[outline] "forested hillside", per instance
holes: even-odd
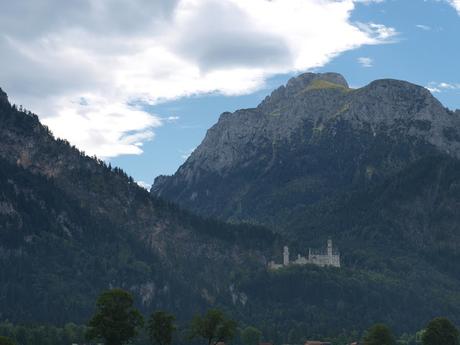
[[[12,107],[3,93],[0,102],[0,254],[0,319],[18,322],[84,322],[90,313],[95,297],[104,289],[111,287],[122,287],[135,293],[138,302],[146,310],[160,307],[182,312],[184,318],[199,309],[220,301],[227,303],[232,299],[227,287],[231,284],[231,272],[242,267],[265,267],[265,252],[270,252],[276,236],[262,227],[241,225],[235,226],[195,216],[152,196],[118,168],[113,168],[99,160],[88,157],[64,141],[54,139],[48,129],[40,124],[37,115]]]

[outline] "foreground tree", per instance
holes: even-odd
[[[10,338],[4,336],[0,336],[0,345],[15,345],[14,341]]]
[[[393,335],[390,329],[386,325],[382,324],[376,324],[370,328],[365,336],[363,340],[365,345],[393,345],[396,343]]]
[[[446,318],[436,318],[428,323],[425,331],[422,336],[422,341],[423,345],[459,345],[459,332],[455,326]]]
[[[158,311],[152,314],[148,322],[148,331],[150,339],[152,344],[163,345],[170,345],[172,342],[172,337],[176,327],[174,323],[175,317],[172,315],[162,311]]]
[[[198,337],[206,339],[208,345],[214,345],[220,342],[228,342],[235,336],[237,323],[235,321],[226,318],[222,311],[215,309],[210,309],[204,316],[196,315],[192,320],[190,328],[190,339]]]
[[[241,333],[241,338],[244,345],[257,345],[260,343],[261,335],[262,335],[261,331],[254,327],[250,326],[247,326]]]
[[[88,324],[88,330],[86,335],[89,340],[101,339],[105,340],[105,345],[121,345],[125,344],[137,334],[137,329],[143,326],[143,318],[139,311],[133,307],[133,298],[131,294],[121,289],[115,289],[104,292],[100,295],[97,301],[96,312]]]

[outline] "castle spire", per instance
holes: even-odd
[[[284,246],[283,255],[283,264],[284,266],[288,266],[289,264],[289,250],[288,246]]]

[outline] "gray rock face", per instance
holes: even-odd
[[[276,90],[255,109],[247,109],[239,110],[234,113],[222,113],[218,123],[209,130],[203,142],[191,156],[183,168],[198,163],[202,169],[210,170],[225,174],[225,169],[257,153],[257,140],[272,140],[288,138],[303,121],[310,121],[317,125],[340,118],[351,122],[354,127],[370,126],[374,129],[388,129],[394,126],[404,127],[408,135],[420,137],[441,149],[458,157],[460,153],[460,142],[447,139],[442,133],[449,128],[459,128],[460,116],[450,113],[425,88],[401,81],[393,80],[382,80],[376,81],[361,89],[351,90],[342,75],[331,73],[319,74],[307,73],[288,81],[287,85]],[[319,82],[317,86],[311,84],[315,81]],[[247,151],[248,146],[254,149]],[[322,81],[327,81],[323,86]]]
[[[351,185],[377,178],[381,179],[404,166],[404,164],[429,153],[440,152],[460,159],[460,114],[448,110],[424,88],[407,82],[388,79],[375,81],[360,89],[351,89],[341,75],[334,73],[315,74],[307,73],[291,79],[286,85],[275,90],[256,108],[239,110],[233,113],[223,113],[216,125],[209,129],[203,142],[173,176],[157,178],[152,188],[152,193],[166,198],[202,214],[220,217],[224,219],[258,221],[268,224],[267,213],[276,212],[276,205],[295,209],[320,198],[345,189]]]
[[[199,165],[201,169],[215,171],[224,174],[226,169],[256,154],[258,150],[258,140],[274,140],[288,137],[297,126],[306,118],[313,118],[318,116],[318,109],[322,113],[329,114],[331,108],[339,108],[339,105],[331,95],[341,98],[341,94],[349,90],[347,82],[341,75],[334,73],[315,74],[307,73],[289,80],[286,87],[282,86],[276,90],[255,109],[243,109],[232,113],[226,112],[222,114],[217,124],[208,130],[206,137],[199,147],[193,153],[187,161],[184,167],[188,165]],[[315,91],[324,97],[308,97],[309,91]],[[309,112],[304,102],[309,102],[311,108]]]
[[[446,109],[427,89],[407,82],[394,80],[377,80],[367,86],[354,92],[349,104],[349,109],[343,115],[356,126],[368,124],[375,130],[393,130],[398,129],[401,134],[421,139],[437,147],[440,151],[458,158],[460,157],[460,142],[452,136],[445,135],[446,131],[456,133],[460,128],[460,116]]]

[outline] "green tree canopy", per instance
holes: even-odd
[[[436,318],[428,323],[425,331],[422,336],[423,345],[459,345],[459,332],[455,326],[446,318]]]
[[[196,315],[192,320],[190,328],[190,339],[198,337],[206,339],[208,345],[214,345],[220,342],[227,342],[234,338],[237,326],[236,321],[226,318],[222,311],[215,309],[210,309],[204,316]]]
[[[395,345],[395,339],[390,329],[386,325],[382,324],[374,324],[368,331],[363,340],[365,345]]]
[[[250,326],[249,326],[242,330],[241,334],[241,338],[243,342],[244,345],[259,345],[262,334],[260,330],[254,327]]]
[[[148,322],[148,331],[150,339],[153,344],[162,345],[170,345],[172,342],[172,337],[176,327],[174,323],[175,319],[174,315],[170,314],[163,311],[158,311],[152,314]]]
[[[88,324],[87,338],[90,340],[99,339],[105,340],[105,345],[121,345],[125,344],[137,334],[137,329],[143,325],[143,318],[139,311],[133,307],[133,298],[131,294],[121,289],[114,289],[102,293],[97,300],[96,311],[94,315]]]
[[[0,336],[0,345],[15,345],[15,342],[10,338],[4,336]]]

